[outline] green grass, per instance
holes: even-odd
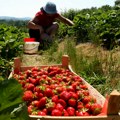
[[[76,45],[75,44],[74,39],[70,38],[65,38],[63,46],[64,49],[57,51],[57,49],[53,49],[48,52],[48,55],[50,55],[49,60],[51,61],[55,61],[58,63],[60,63],[62,55],[66,54],[69,55],[70,59],[70,64],[71,64],[74,71],[81,76],[89,83],[93,86],[103,95],[111,93],[114,89],[118,89],[116,90],[120,91],[120,62],[119,47],[117,51],[116,49],[110,51],[106,51],[100,48],[102,47],[96,45],[95,50],[92,48],[94,52],[93,53],[85,54],[84,49],[85,48],[78,50],[80,49],[76,49]],[[115,54],[117,54],[117,57],[115,57]],[[49,54],[53,53],[52,54],[52,55]],[[54,47],[53,45],[52,47]]]

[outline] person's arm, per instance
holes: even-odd
[[[71,26],[75,25],[74,24],[71,20],[59,14],[57,18],[59,20],[65,24],[67,24]]]
[[[30,29],[39,29],[40,30],[40,34],[41,33],[44,31],[42,27],[43,26],[41,26],[37,24],[39,20],[36,16],[35,18],[34,18],[28,22],[27,27]]]

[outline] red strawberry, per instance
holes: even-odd
[[[68,102],[69,106],[74,107],[76,106],[77,102],[74,98],[72,98],[68,100]]]
[[[35,71],[39,71],[39,68],[37,67],[33,67],[31,70],[32,72]]]
[[[84,106],[82,105],[84,104],[78,104],[77,107],[77,109],[81,110]]]
[[[93,103],[89,102],[85,105],[85,108],[89,109],[87,110],[90,114],[91,111],[91,108],[92,104]]]
[[[75,92],[75,88],[74,90],[73,86],[67,86],[66,90],[69,92],[72,91],[70,92]]]
[[[69,107],[68,106],[67,111],[69,115],[70,116],[74,116],[75,114],[75,109],[73,107]]]
[[[46,97],[42,97],[39,101],[39,106],[38,104],[39,108],[41,108],[45,107],[45,105],[47,102],[47,98]]]
[[[42,111],[38,111],[38,115],[42,116],[46,116],[46,113]]]
[[[85,111],[76,111],[76,116],[89,116],[89,113]]]
[[[67,106],[66,102],[62,99],[59,99],[58,102],[59,103],[65,108]]]
[[[71,94],[69,92],[65,91],[64,91],[60,94],[60,98],[66,101],[70,99],[69,98],[71,97]]]
[[[56,105],[55,102],[51,102],[50,100],[50,102],[46,104],[46,108],[48,112],[51,112],[54,108],[55,110]]]
[[[52,90],[53,89],[47,88],[46,88],[44,92],[44,95],[48,97],[52,97],[54,94]]]
[[[32,91],[28,90],[30,91],[25,91],[23,97],[22,97],[24,101],[32,101],[33,99],[33,95]]]
[[[59,109],[54,109],[51,113],[52,116],[62,116],[62,111],[58,110]]]
[[[94,103],[93,105],[92,103],[91,110],[93,115],[97,115],[101,113],[102,108],[100,104]]]
[[[33,105],[29,105],[27,108],[28,114],[31,114],[33,110],[34,106],[33,108]]]
[[[77,90],[78,99],[80,99],[80,100],[84,98],[84,95],[80,89],[78,92]]]
[[[26,83],[28,84],[25,84],[24,89],[29,90],[31,90],[31,92],[34,88],[35,87],[34,84],[30,83]]]
[[[66,109],[63,109],[63,116],[69,116],[69,115]]]
[[[75,98],[73,99],[78,100],[78,94],[74,92],[69,92],[71,95],[70,99],[71,98]]]
[[[86,90],[88,89],[87,85],[83,84],[82,85],[81,83],[80,88]]]
[[[63,87],[59,86],[57,88],[56,86],[56,90],[59,94],[60,93],[64,91],[66,89],[62,86]]]
[[[59,103],[57,103],[55,108],[61,111],[63,111],[64,107]]]
[[[29,82],[35,85],[39,84],[38,83],[38,82],[35,78],[29,77]]]
[[[52,98],[52,102],[58,103],[58,95],[54,95]]]
[[[93,97],[89,95],[90,96],[85,96],[82,101],[85,105],[86,104],[89,102],[94,103],[96,102],[96,99]]]
[[[33,100],[31,104],[35,107],[39,107],[39,101],[38,100],[34,100],[34,102]]]

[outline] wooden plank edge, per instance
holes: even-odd
[[[43,116],[33,115],[29,115],[30,119],[31,120],[120,120],[120,116],[116,115],[111,115],[107,116],[109,115],[97,116],[90,116],[78,117],[80,116],[76,117],[78,116],[72,116],[74,117],[70,116],[66,117],[68,116],[64,117],[60,116]]]
[[[120,114],[120,92],[116,91],[118,90],[113,90],[110,94],[108,101],[108,105],[107,114],[109,115],[110,114],[111,115]]]
[[[105,101],[105,97],[100,94],[97,90],[86,81],[81,77],[80,77],[85,84],[87,85],[90,92],[90,95],[95,96],[97,99],[97,104],[98,102],[101,106],[102,105],[103,108]],[[72,69],[71,65],[68,66],[68,67],[72,73],[73,72],[75,75],[79,76],[79,75],[75,73]]]

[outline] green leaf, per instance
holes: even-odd
[[[1,92],[0,101],[0,113],[4,119],[4,117],[3,116],[7,114],[8,114],[9,117],[9,114],[11,118],[11,113],[14,109],[15,108],[19,107],[21,103],[22,105],[24,102],[22,100],[22,95],[23,93],[21,85],[17,82],[18,81],[12,78],[11,79],[2,81],[0,84],[0,94]],[[24,116],[28,116],[27,109],[21,109],[19,112],[21,113],[17,114],[15,114],[15,120],[18,120],[16,119],[17,117],[20,118],[20,116],[24,118]],[[23,111],[25,112],[23,113],[27,115],[22,116],[22,114],[19,114],[24,112]],[[0,115],[0,120],[2,120],[1,116]],[[24,119],[22,120],[26,120],[28,119]]]

